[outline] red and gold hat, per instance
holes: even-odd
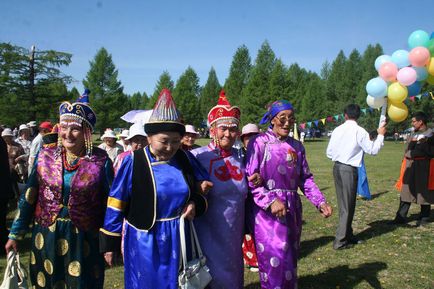
[[[227,124],[231,124],[231,126],[238,126],[240,121],[240,109],[236,106],[231,106],[227,98],[226,98],[224,90],[221,90],[218,101],[217,105],[210,110],[208,114],[208,126],[211,127],[214,123],[222,121]]]

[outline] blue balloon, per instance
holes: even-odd
[[[407,87],[408,89],[408,96],[414,96],[420,93],[422,86],[421,82],[416,81],[411,85]]]
[[[378,71],[383,63],[388,62],[392,62],[392,60],[391,56],[387,55],[382,55],[378,57],[377,57],[375,61],[375,67],[377,71]]]
[[[367,93],[373,97],[377,98],[379,97],[383,97],[387,95],[387,84],[382,78],[378,77],[376,78],[370,79],[366,85],[366,89]]]
[[[422,81],[426,80],[428,76],[428,72],[426,68],[427,67],[413,67],[414,70],[415,68],[417,75],[417,81]]]
[[[400,68],[406,67],[410,65],[409,54],[409,52],[405,50],[396,50],[392,55],[392,61]]]
[[[427,47],[430,39],[430,37],[428,33],[422,30],[417,30],[413,32],[412,32],[408,39],[408,44],[410,48],[411,49],[420,46]]]

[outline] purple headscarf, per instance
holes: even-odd
[[[293,106],[292,105],[289,101],[283,100],[277,100],[271,104],[267,111],[262,118],[259,124],[263,125],[269,122],[280,112],[284,110],[293,110]]]

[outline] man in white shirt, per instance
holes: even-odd
[[[43,139],[42,138],[43,136],[51,131],[53,127],[51,123],[52,122],[46,121],[42,122],[39,126],[39,132],[37,136],[33,139],[30,150],[29,157],[28,174],[30,175],[36,156],[41,148],[43,143]]]
[[[333,246],[334,249],[344,249],[352,247],[355,244],[362,243],[353,234],[352,225],[355,209],[357,188],[358,168],[361,164],[364,153],[376,155],[383,145],[384,136],[386,129],[384,125],[378,129],[378,137],[373,141],[370,140],[368,132],[357,124],[357,120],[360,115],[360,107],[355,104],[350,104],[344,109],[345,122],[333,131],[327,149],[327,157],[334,161],[333,173],[339,210],[339,221]]]

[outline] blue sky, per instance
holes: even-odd
[[[421,28],[430,33],[434,31],[433,0],[401,1],[366,0],[362,1],[294,1],[252,0],[248,1],[224,0],[212,1],[202,0],[156,1],[76,0],[72,1],[34,0],[23,1],[17,0],[12,1],[2,0],[0,4],[0,42],[6,42],[25,47],[35,44],[40,50],[51,49],[73,53],[72,63],[62,71],[73,76],[76,82],[72,84],[82,91],[82,81],[90,67],[89,63],[101,47],[105,47],[111,54],[126,93],[144,92],[151,94],[161,73],[167,69],[175,82],[189,65],[199,74],[201,86],[206,82],[210,68],[215,67],[221,85],[227,78],[233,55],[238,47],[244,44],[248,47],[253,61],[264,40],[268,40],[275,54],[286,64],[297,62],[301,67],[318,72],[325,60],[332,61],[341,49],[348,55],[354,47],[362,52],[368,44],[380,43],[388,55],[399,49],[407,49],[407,39],[411,32]]]

